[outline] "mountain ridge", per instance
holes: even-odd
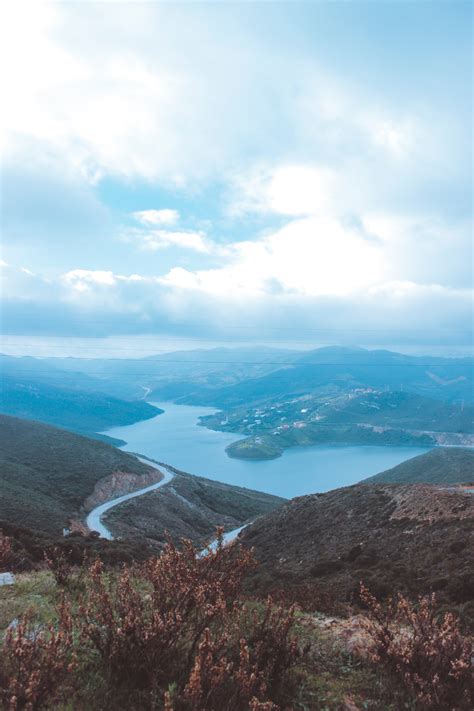
[[[390,469],[379,473],[364,480],[364,483],[420,483],[443,484],[458,484],[474,482],[474,449],[458,448],[444,448],[440,447],[405,461]]]

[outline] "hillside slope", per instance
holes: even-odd
[[[308,584],[316,597],[325,598],[329,608],[348,602],[356,595],[361,579],[376,593],[387,596],[399,590],[413,596],[435,590],[443,603],[471,606],[465,613],[474,616],[472,601],[474,594],[474,498],[472,494],[426,485],[360,485],[294,499],[276,511],[263,517],[242,532],[239,538],[245,545],[255,548],[255,554],[261,565],[260,573],[253,580],[254,587],[260,591],[279,589],[289,591]]]
[[[1,410],[4,414],[26,419],[38,420],[87,435],[112,427],[130,424],[144,419],[148,419],[160,414],[161,410],[143,401],[127,401],[112,397],[103,393],[69,386],[61,387],[30,376],[3,376],[2,385]]]
[[[134,481],[144,481],[143,486],[147,485],[149,476],[158,481],[156,471],[139,462],[136,458],[107,444],[38,422],[0,415],[0,519],[53,534],[62,533],[62,528],[68,526],[71,519],[79,516],[85,499],[92,494],[98,481],[113,475]],[[131,488],[138,488],[135,482]]]
[[[133,540],[145,537],[151,542],[165,543],[167,532],[176,540],[189,537],[198,546],[204,545],[215,536],[216,527],[221,526],[227,531],[237,528],[246,523],[281,506],[286,500],[274,495],[226,484],[174,470],[175,474],[173,480],[162,488],[131,500],[113,509],[106,518],[107,525],[116,536]]]
[[[320,444],[414,445],[418,446],[455,445],[469,446],[474,443],[474,407],[464,404],[456,405],[406,392],[355,388],[338,394],[306,395],[273,404],[268,403],[252,408],[238,408],[201,417],[200,423],[212,429],[242,434],[248,436],[228,446],[227,453],[232,457],[264,459],[280,456],[286,448],[305,445]]]
[[[384,471],[366,479],[363,483],[414,483],[453,484],[474,482],[474,449],[454,448],[436,448],[431,451],[408,460],[389,470]]]

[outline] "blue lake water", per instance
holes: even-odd
[[[108,435],[119,438],[128,442],[122,449],[147,456],[193,474],[235,485],[267,492],[289,498],[300,495],[324,491],[353,484],[367,477],[390,468],[406,460],[429,450],[425,448],[405,447],[350,446],[346,447],[314,446],[289,449],[278,459],[262,461],[250,461],[229,458],[225,451],[226,445],[238,439],[240,435],[212,431],[198,425],[198,416],[216,412],[215,408],[211,408],[177,405],[170,403],[151,403],[165,410],[163,415],[131,425],[107,430]]]

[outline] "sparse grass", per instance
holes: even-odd
[[[36,622],[45,623],[55,616],[55,606],[59,599],[59,592],[52,574],[48,571],[39,571],[18,574],[14,585],[0,586],[0,629],[4,630],[13,620],[18,618],[30,609]]]

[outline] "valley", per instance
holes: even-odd
[[[28,615],[40,626],[54,619],[49,635],[66,624],[62,640],[84,639],[84,630],[136,645],[124,657],[140,675],[151,634],[159,647],[173,620],[188,620],[176,641],[177,659],[198,657],[210,638],[205,624],[225,625],[225,645],[235,644],[234,658],[242,660],[243,629],[254,660],[277,659],[275,644],[287,654],[303,654],[308,644],[316,651],[294,677],[305,708],[354,709],[346,700],[357,698],[359,708],[399,710],[409,697],[402,686],[395,687],[389,672],[373,668],[367,657],[372,645],[366,598],[376,611],[396,591],[408,617],[391,624],[397,636],[410,619],[418,625],[418,595],[436,592],[439,612],[457,615],[448,634],[468,636],[473,628],[474,453],[471,402],[459,396],[467,376],[428,375],[428,393],[417,392],[420,382],[397,389],[374,377],[373,365],[355,378],[335,374],[323,385],[314,366],[304,391],[299,393],[301,369],[275,356],[275,365],[261,362],[218,373],[211,356],[201,370],[185,359],[187,383],[168,374],[143,381],[130,363],[128,379],[94,361],[90,374],[52,365],[46,381],[9,362],[4,409],[39,419],[0,415],[0,572],[8,572],[8,584],[0,588],[0,623],[9,630]],[[85,679],[92,661],[99,692],[76,678],[74,700],[85,708],[133,707],[138,696],[132,680],[124,689],[111,688],[107,672],[83,641],[73,654]],[[182,404],[186,398],[201,400],[211,396],[212,406]],[[154,400],[156,392],[174,393],[176,402]],[[5,636],[4,659],[9,659],[9,639],[17,639],[15,630]],[[260,638],[271,643],[270,656],[260,655]],[[280,380],[273,394],[257,383]],[[60,599],[70,605],[70,618],[62,617]],[[147,690],[138,707],[151,709]],[[171,646],[168,640],[160,659],[169,659]],[[448,657],[465,662],[465,650]],[[238,593],[229,612],[227,596]],[[457,686],[467,688],[467,672]],[[242,396],[255,386],[254,397]],[[239,709],[258,708],[245,702]],[[285,675],[285,699],[290,683]],[[105,697],[95,703],[102,687]]]
[[[384,446],[343,446],[317,445],[287,448],[281,458],[252,460],[229,457],[225,448],[235,441],[236,434],[207,428],[200,425],[200,416],[215,415],[214,409],[163,402],[154,403],[163,413],[154,418],[123,427],[107,430],[108,435],[126,441],[123,451],[138,452],[152,459],[169,463],[183,471],[224,483],[263,491],[286,498],[353,484],[368,476],[389,468],[409,458],[427,451],[428,447]]]
[[[1,413],[21,418],[41,421],[117,445],[122,443],[118,441],[112,441],[105,435],[98,434],[101,430],[121,424],[127,424],[155,416],[160,412],[153,406],[137,399],[127,399],[130,393],[125,386],[123,398],[115,396],[116,389],[99,380],[78,371],[70,371],[59,369],[39,359],[31,358],[13,358],[0,354],[1,392]]]
[[[218,525],[229,531],[282,503],[283,499],[266,493],[206,480],[119,450],[107,444],[41,423],[0,415],[0,479],[2,494],[0,505],[0,526],[21,527],[40,533],[51,540],[68,540],[70,534],[88,537],[92,528],[106,538],[124,538],[139,545],[145,540],[156,549],[164,544],[166,531],[176,539],[185,536],[203,545],[213,536]],[[107,515],[107,528],[110,520],[111,536],[100,520],[117,497],[120,502],[118,510]],[[140,492],[140,497],[128,502],[135,492]],[[155,494],[152,490],[162,486],[163,490]]]

